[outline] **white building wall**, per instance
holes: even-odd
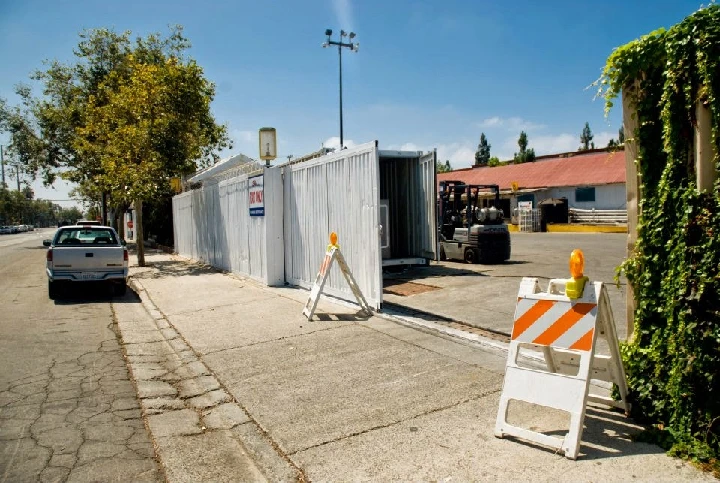
[[[279,168],[263,168],[265,217],[250,217],[249,210],[248,175],[243,175],[213,184],[206,184],[200,189],[184,193],[173,198],[174,233],[176,252],[183,256],[204,262],[214,266],[258,280],[268,285],[284,285],[284,260],[282,208],[283,204],[282,176]]]
[[[542,201],[543,198],[567,198],[569,207],[572,208],[589,209],[610,210],[626,209],[626,192],[624,183],[619,183],[615,184],[601,185],[594,186],[595,190],[595,202],[577,202],[575,195],[575,187],[552,188],[546,192],[536,194],[536,202]]]

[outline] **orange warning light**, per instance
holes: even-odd
[[[582,251],[579,249],[575,249],[571,254],[569,263],[571,278],[566,281],[565,290],[566,294],[569,298],[574,299],[581,297],[584,291],[585,282],[588,281],[588,277],[583,275],[584,269],[584,257]]]
[[[337,243],[338,238],[336,233],[335,232],[331,232],[330,237],[330,244],[334,246],[338,244]]]
[[[571,254],[569,262],[570,271],[571,277],[577,279],[583,277],[584,267],[584,259],[583,252],[579,249],[575,249]]]

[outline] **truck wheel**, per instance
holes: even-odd
[[[48,295],[50,300],[54,300],[56,299],[58,294],[58,290],[57,283],[52,281],[48,281]]]
[[[465,252],[464,253],[464,261],[469,264],[473,264],[477,263],[477,258],[475,251],[471,248],[466,248]]]
[[[119,296],[122,296],[126,294],[127,288],[127,283],[124,279],[122,282],[116,284],[115,289],[115,294]]]
[[[440,261],[446,261],[447,259],[446,253],[445,252],[444,247],[441,246],[440,249],[439,257]]]

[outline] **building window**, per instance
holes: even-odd
[[[585,187],[583,188],[576,188],[575,193],[575,198],[576,202],[595,202],[595,187]]]

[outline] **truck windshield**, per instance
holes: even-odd
[[[117,245],[118,242],[114,232],[106,228],[82,227],[83,228],[62,229],[57,235],[55,241],[55,245]]]

